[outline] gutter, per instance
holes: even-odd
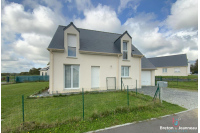
[[[79,50],[79,53],[84,54],[90,54],[103,55],[108,55],[112,56],[113,55],[118,55],[116,56],[121,55],[122,57],[122,53],[113,53],[101,52],[89,51]]]

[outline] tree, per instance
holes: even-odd
[[[194,73],[198,73],[198,59],[197,59],[194,65]]]
[[[191,72],[194,74],[194,73],[198,73],[198,58],[195,63],[196,64],[192,64],[190,67]]]
[[[33,68],[29,70],[29,75],[39,75],[40,73],[40,71],[38,71],[42,68]]]

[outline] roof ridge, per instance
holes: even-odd
[[[174,56],[183,55],[187,55],[185,54],[177,54],[173,55],[169,55],[165,56],[153,57],[147,59],[157,58],[166,57]]]
[[[87,30],[100,32],[108,33],[112,34],[116,34],[120,35],[122,34],[110,32],[102,31],[94,30],[90,29],[78,28],[79,29]]]

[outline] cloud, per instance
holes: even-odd
[[[65,20],[60,16],[55,13],[49,8],[43,6],[39,6],[32,11],[34,12],[28,12],[24,11],[24,7],[22,5],[14,3],[12,3],[4,7],[2,18],[2,22],[3,26],[2,30],[7,29],[10,31],[18,33],[30,33],[34,32],[46,35],[52,36],[54,32],[57,27],[57,24],[64,24],[65,22]],[[5,30],[4,33],[6,32]]]
[[[166,23],[170,28],[175,29],[184,29],[191,28],[197,30],[198,28],[198,0],[178,0],[172,5],[171,12],[171,16],[170,14],[166,20]]]
[[[152,13],[141,13],[132,18],[129,18],[123,25],[124,29],[128,29],[128,31],[132,37],[133,46],[134,44],[144,55],[148,57],[163,56],[173,54],[180,54],[184,53],[188,54],[188,58],[189,60],[193,60],[197,59],[197,55],[198,51],[197,52],[198,44],[197,46],[198,42],[197,40],[198,36],[198,32],[189,29],[187,30],[176,31],[172,30],[163,30],[166,32],[160,32],[163,27],[162,26],[162,22],[156,21],[156,15]]]
[[[49,54],[46,48],[47,48],[56,29],[60,24],[66,24],[67,20],[61,15],[56,11],[52,10],[53,6],[52,4],[52,8],[46,7],[38,4],[38,3],[34,6],[33,10],[29,10],[25,11],[24,6],[20,4],[14,3],[6,3],[2,10],[2,49],[1,54],[2,68],[2,72],[9,72],[14,65],[16,69],[11,70],[16,70],[15,72],[27,71],[33,67],[44,67],[48,63],[49,59]]]
[[[121,23],[119,19],[118,20],[117,15],[114,10],[107,6],[103,6],[100,4],[95,8],[93,8],[89,10],[84,10],[84,14],[85,18],[84,19],[80,19],[80,18],[74,20],[75,25],[78,27],[89,29],[104,31],[115,32],[123,32],[120,30],[121,24]]]
[[[120,13],[123,9],[128,8],[130,8],[131,7],[136,13],[137,9],[138,5],[139,7],[139,2],[142,0],[120,0],[120,4],[118,8],[118,13]]]
[[[77,10],[80,11],[84,11],[86,9],[91,9],[93,6],[90,0],[75,0],[77,6]]]

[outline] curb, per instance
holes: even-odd
[[[121,124],[123,125],[117,125],[109,127],[103,128],[104,129],[100,129],[93,131],[89,131],[85,133],[93,133],[102,131],[111,129],[125,126],[138,123],[143,122],[145,122],[158,119],[160,118],[164,118],[170,116],[179,114],[183,113],[196,109],[198,109],[198,107],[190,109],[187,110],[172,114],[161,116],[157,118],[152,118],[145,120],[136,122]]]

